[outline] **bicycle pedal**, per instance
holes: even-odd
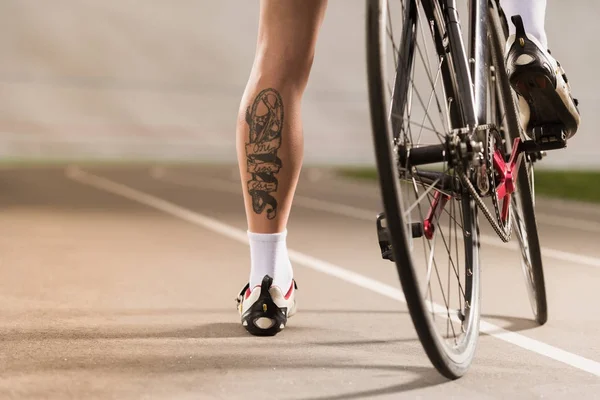
[[[383,260],[386,259],[391,261],[395,261],[393,254],[393,248],[389,238],[389,233],[387,229],[387,225],[384,225],[385,217],[384,213],[380,213],[377,217],[376,223],[377,229],[378,240]],[[424,234],[423,223],[416,222],[411,224],[410,228],[411,230],[412,238],[421,238]]]
[[[377,232],[378,240],[382,257],[382,258],[390,261],[394,261],[393,251],[392,246],[389,239],[389,234],[386,226],[384,226],[385,217],[384,213],[379,213],[376,220]]]
[[[567,145],[567,135],[564,126],[559,124],[549,124],[547,125],[537,126],[533,128],[532,133],[533,141],[539,146],[538,151],[544,151],[565,148]]]

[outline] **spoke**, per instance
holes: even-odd
[[[406,119],[398,114],[394,113],[391,113],[391,116],[395,118],[404,122],[408,122],[408,124],[416,126],[420,128],[434,133],[439,136],[445,135],[445,134],[439,131],[424,125],[420,124],[417,122],[411,121]]]
[[[437,217],[434,222],[437,226],[435,232],[440,231],[440,234],[448,255],[449,268],[451,265],[457,278],[459,285],[460,292],[464,295],[464,289],[461,284],[459,275],[456,267],[452,259],[451,244],[451,238],[450,241],[450,247],[449,247],[443,232],[443,230],[440,225],[440,221]],[[430,205],[433,204],[433,198],[429,194],[428,198]],[[442,172],[442,174],[446,173],[447,169],[447,164],[444,164],[445,166]],[[450,275],[450,267],[448,272]],[[421,181],[422,185],[424,183]]]
[[[391,40],[394,53],[394,58],[395,68],[397,72],[398,66],[398,59],[399,51],[395,43],[392,25],[390,8],[389,7],[389,1],[386,2],[387,12],[388,26],[386,31],[387,31],[388,36]]]
[[[450,270],[452,257],[452,226],[451,222],[450,217],[448,218],[449,222],[449,237],[450,247],[448,253],[448,262],[447,271],[448,269],[447,278],[447,295],[450,300],[452,298],[451,293],[451,287],[450,282],[451,278],[451,274]],[[449,318],[447,321],[447,335],[449,334],[449,330],[450,320]],[[453,203],[453,199],[449,200]],[[459,281],[459,287],[460,285],[460,279]]]
[[[427,110],[427,108],[421,96],[418,91],[415,91],[417,99],[423,110]],[[425,114],[426,118],[431,125],[431,126],[435,126],[432,120],[430,115],[426,112]],[[444,135],[440,135],[438,134],[437,136],[441,143],[445,142],[444,141]],[[411,79],[411,85],[414,89],[414,81],[415,80]]]
[[[460,271],[460,264],[459,251],[458,242],[457,223],[454,224],[455,238],[455,246],[456,258],[458,266],[458,272],[459,276],[461,276]],[[463,296],[462,298],[459,291],[458,295],[459,305],[459,309],[462,313],[462,302]],[[452,209],[454,216],[456,213],[456,201],[452,201]],[[464,235],[464,230],[461,225],[461,228]],[[455,221],[457,220],[453,217],[451,218]],[[463,295],[464,297],[464,292]]]
[[[439,222],[439,218],[435,218],[434,222],[437,226],[435,230],[434,236],[436,239],[438,230],[442,239],[448,255],[448,274],[450,277],[450,264],[458,280],[458,284],[460,292],[464,295],[464,289],[460,281],[457,270],[454,263],[452,259],[452,253],[445,238],[444,234]],[[420,199],[427,195],[431,207],[433,203],[433,199],[430,194],[431,191],[429,189],[421,195],[417,201],[420,205]],[[444,171],[441,173],[445,173],[447,169],[447,165],[445,165]],[[430,278],[430,273],[428,272],[428,283]],[[413,180],[415,183],[415,188],[417,188],[416,182],[413,177]],[[429,270],[430,264],[428,262],[428,270]],[[422,181],[421,179],[422,186],[425,186]],[[448,292],[448,298],[450,298],[450,294]],[[414,190],[418,193],[418,189]],[[450,280],[448,278],[448,286]],[[433,256],[430,254],[430,258]],[[451,238],[450,241],[451,244]],[[443,293],[443,287],[442,290]]]
[[[435,311],[434,307],[433,294],[431,286],[431,273],[433,269],[432,267],[435,262],[434,256],[435,246],[437,240],[437,234],[434,233],[433,244],[432,244],[427,241],[430,249],[430,253],[428,262],[426,279],[428,290],[429,297],[430,301],[431,312],[434,320],[435,320]]]
[[[392,34],[388,29],[387,33],[392,42],[392,46],[394,55],[394,63],[395,69],[397,72],[398,68],[398,61],[399,49],[396,47],[395,42],[392,36],[391,37]]]
[[[434,244],[430,245],[430,250],[428,258],[427,271],[426,280],[429,284],[430,283],[432,268],[434,260],[434,255],[435,247],[437,236],[438,236],[436,231],[434,234],[433,243]]]
[[[431,312],[433,320],[435,321],[435,315],[436,315],[434,307],[433,294],[431,288],[431,284],[429,281],[428,285],[430,308],[431,306]]]
[[[429,113],[430,106],[435,97],[439,117],[442,122],[444,121],[442,110],[436,89],[438,80],[441,73],[441,66],[444,61],[444,57],[440,57],[436,79],[433,78],[431,62],[429,58],[429,49],[427,45],[426,35],[424,30],[422,13],[417,10],[419,20],[421,36],[424,44],[420,45],[418,41],[415,45],[419,57],[425,68],[425,73],[432,89],[426,105],[424,100],[419,92],[414,90],[415,84],[414,74],[416,69],[413,64],[411,73],[410,84],[410,92],[406,108],[409,125],[403,128],[410,139],[411,143],[415,143],[413,138],[410,118],[412,114],[412,91],[416,92],[417,99],[424,111],[423,123],[420,124],[421,129],[417,143],[419,145],[425,119],[433,127],[435,126]],[[388,20],[386,33],[391,42],[394,53],[394,64],[397,74],[398,64],[399,48],[395,41],[393,29],[389,2],[386,3],[387,8]],[[434,129],[432,129],[442,143],[444,134]],[[392,117],[397,118],[404,122],[404,118],[397,115],[392,115]],[[424,47],[425,55],[423,52],[422,46]],[[404,8],[403,2],[401,7]]]
[[[451,266],[454,273],[458,280],[460,292],[464,295],[464,289],[462,286],[458,272],[458,271],[454,262],[452,259],[451,252],[451,245],[449,246],[443,231],[439,223],[439,219],[436,219],[437,226],[436,231],[440,230],[440,235],[448,255],[448,260],[449,274],[450,272],[450,266]]]
[[[413,63],[411,72],[410,83],[411,81],[409,96],[408,98],[409,102],[407,105],[407,115],[409,123],[408,126],[408,131],[411,145],[412,143],[413,145],[414,141],[412,134],[412,128],[410,122],[411,117],[412,113],[412,101],[414,93],[414,85],[411,83],[414,82],[414,76],[415,72],[414,61]],[[416,93],[419,99],[419,95],[418,90]]]
[[[428,260],[426,281],[427,287],[427,291],[424,297],[429,299],[432,317],[435,321],[436,312],[435,311],[435,304],[433,300],[433,294],[431,286],[431,272],[435,270],[435,274],[440,290],[442,299],[446,308],[446,316],[449,321],[451,318],[449,300],[445,294],[444,287],[441,279],[439,269],[435,257],[435,243],[437,240],[439,227],[439,223],[434,235],[433,244],[431,240],[426,240],[423,236],[425,260]],[[432,203],[431,191],[432,187],[428,187],[425,192],[419,195],[419,186],[415,178],[413,176],[413,192],[418,199],[411,207],[409,211],[417,207],[420,215],[421,221],[425,219],[422,212],[421,203],[422,200],[427,197],[430,207]],[[457,336],[453,325],[450,325],[448,332],[452,331],[455,343],[457,343]],[[422,188],[427,186],[421,181]],[[427,248],[429,248],[429,253],[428,255]],[[439,233],[443,236],[443,232]]]
[[[451,266],[454,273],[457,278],[459,284],[459,288],[464,297],[465,294],[461,283],[460,282],[460,278],[458,272],[458,271],[454,262],[452,259],[451,252],[451,243],[449,247],[444,234],[443,231],[439,225],[439,221],[438,224],[438,228],[440,228],[440,235],[444,244],[444,245],[449,257],[449,261],[448,259],[449,265],[447,266]],[[449,272],[450,272],[450,268],[449,268]]]
[[[454,223],[456,225],[458,225],[464,232],[464,228],[462,224],[463,223],[461,223],[452,215],[451,215],[445,208],[444,211],[450,218]]]
[[[440,235],[449,256],[449,274],[451,266],[458,281],[459,287],[459,293],[466,297],[460,277],[460,261],[458,249],[458,237],[457,226],[460,227],[464,235],[465,230],[463,226],[459,224],[454,215],[444,209],[444,211],[448,216],[450,221],[454,221],[454,224],[450,223],[448,228],[450,231],[450,235],[449,240],[447,240],[438,221],[436,232],[436,238],[437,236],[437,231],[440,230]],[[456,263],[452,258],[452,225],[454,225],[454,236],[456,259]],[[414,191],[417,196],[418,192],[416,181],[413,177],[415,187]],[[425,219],[422,212],[419,201],[419,208],[421,216],[421,220]],[[452,201],[451,209],[455,210],[455,201]],[[428,195],[430,203],[433,201],[432,197]],[[425,257],[427,260],[429,256],[425,253]],[[423,198],[422,194],[419,198]],[[422,186],[426,186],[423,183]],[[455,211],[452,212],[455,214]],[[413,205],[412,209],[414,209]]]
[[[452,258],[452,254],[450,251],[448,254],[448,272],[447,281],[448,299],[452,299],[452,297],[450,293],[450,279],[452,275],[450,273],[450,261]],[[450,319],[449,317],[446,321],[446,336],[450,336]],[[452,248],[452,225],[449,225],[450,233],[450,245]]]
[[[419,22],[419,26],[425,49],[425,53],[427,56],[430,54],[428,50],[426,36],[423,27],[424,23],[423,25],[422,13],[418,10],[417,11]],[[428,77],[429,77],[431,82],[431,64],[430,59],[431,58],[427,57],[427,63],[423,60],[423,56],[420,48],[418,48],[418,50],[420,54],[420,56],[427,68]],[[429,27],[429,24],[426,25]]]
[[[434,260],[434,267],[438,283],[439,284],[443,300],[446,307],[446,312],[448,320],[449,319],[451,318],[450,313],[450,308],[449,303],[444,294],[443,286],[437,265]],[[455,341],[456,343],[456,333],[452,324],[451,325],[452,331]]]
[[[471,260],[471,265],[467,266],[466,254],[467,250],[466,247],[464,248],[465,254],[465,267],[464,265],[465,272],[465,276],[466,278],[468,268],[472,269],[471,270],[471,273],[474,274],[473,268],[473,264],[474,260]],[[464,221],[463,208],[462,201],[461,203],[458,207],[459,212],[461,221]],[[473,238],[474,232],[468,232],[470,233],[471,241],[473,241]],[[466,236],[466,232],[463,226],[463,236]],[[477,229],[477,227],[469,226],[468,229],[470,230],[473,228]],[[477,246],[478,244],[473,242],[471,245],[475,245]],[[465,296],[465,304],[467,300]],[[471,207],[470,203],[469,205],[469,209]],[[463,244],[465,247],[466,246],[464,242]],[[473,218],[476,215],[472,215]],[[462,308],[462,303],[461,305],[461,310]],[[476,220],[475,223],[476,225]]]
[[[515,219],[516,227],[515,231],[517,235],[517,240],[519,241],[522,255],[527,266],[530,270],[532,263],[530,258],[529,247],[526,229],[523,221],[515,207],[512,214]]]
[[[433,294],[431,288],[431,271],[435,270],[437,279],[440,286],[441,292],[442,297],[447,310],[449,311],[449,303],[445,296],[440,278],[436,260],[434,252],[437,236],[437,232],[434,233],[433,243],[429,240],[424,240],[430,252],[429,257],[425,256],[428,260],[428,271],[427,278],[428,294],[429,292],[431,310],[434,321],[435,319],[435,304],[433,300]]]
[[[464,207],[460,206],[459,208],[460,218],[461,221],[464,221],[463,211],[462,208]],[[463,228],[463,234],[464,236],[466,232],[465,231],[464,226]],[[470,225],[469,227],[466,228],[471,229]],[[473,234],[471,231],[471,235]]]
[[[446,113],[447,118],[446,119],[447,126],[447,130],[450,131],[452,130],[452,126],[450,114],[450,110],[452,105],[452,98],[448,98],[447,102],[444,102]]]
[[[419,198],[419,186],[415,178],[411,177],[413,191],[416,198]],[[419,215],[419,221],[422,223],[425,219],[425,215],[422,208],[420,201],[414,203],[417,204],[417,208]],[[431,242],[423,236],[421,236],[423,241],[424,247],[423,245],[425,259],[428,259],[427,249],[426,251],[427,246],[431,247]],[[431,199],[429,205],[431,208]]]
[[[432,317],[435,321],[435,314],[433,298],[433,292],[432,292],[430,279],[431,275],[431,265],[428,265],[426,280],[427,286],[427,293],[425,294],[425,298],[429,297],[430,304]],[[431,241],[430,241],[423,236],[421,236],[423,244],[423,251],[425,260],[431,259],[431,263],[436,261],[430,257],[433,253]],[[412,177],[412,187],[415,197],[419,198],[419,188],[414,177]],[[420,222],[424,221],[425,217],[420,202],[416,202],[419,215]],[[435,243],[437,235],[434,235],[434,241],[433,245],[435,248]],[[430,250],[430,255],[428,255],[427,250],[428,246]]]
[[[429,50],[427,44],[426,36],[423,29],[423,24],[421,16],[422,15],[418,10],[418,14],[421,36],[423,39],[423,45],[425,48],[425,56],[422,50],[418,43],[416,45],[417,51],[422,61],[426,68],[425,71],[429,80],[430,85],[433,81],[432,68],[431,61],[429,55]],[[439,100],[438,102],[437,102],[439,107]],[[436,53],[437,55],[437,50]]]
[[[429,55],[429,51],[423,30],[422,25],[424,24],[420,23],[421,27],[421,31],[423,39],[423,45],[425,48],[425,54],[424,56],[421,48],[418,43],[416,44],[417,52],[421,60],[425,66],[425,71],[430,84],[435,87],[432,71],[431,61]],[[436,91],[435,95],[436,103],[441,122],[443,122],[442,108]],[[441,65],[445,59],[443,57],[439,57],[438,74],[441,69]],[[421,19],[421,15],[419,12],[419,19]],[[425,57],[427,60],[426,62]]]
[[[422,201],[431,191],[435,189],[435,184],[436,186],[439,181],[440,183],[440,178],[439,178],[433,182],[432,185],[427,188],[425,192],[420,195],[417,199],[414,204],[409,207],[409,209],[404,212],[404,216],[406,219],[407,214],[414,209],[414,207]]]
[[[417,141],[417,145],[420,144],[421,137],[423,129],[423,125],[425,122],[427,115],[429,115],[429,110],[434,94],[437,98],[436,90],[437,84],[439,80],[439,78],[441,74],[441,63],[440,63],[437,70],[435,82],[433,84],[432,91],[430,94],[428,101],[427,107],[425,111],[425,114],[421,123],[421,128],[418,135]],[[439,110],[439,111],[441,115],[441,110]]]
[[[517,213],[513,213],[513,215],[516,220],[516,226],[519,228],[515,230],[518,236],[518,240],[522,242],[524,238],[523,237],[521,229],[522,228],[521,224],[521,220],[518,215]]]

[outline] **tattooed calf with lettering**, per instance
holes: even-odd
[[[251,178],[247,183],[249,193],[252,199],[252,205],[255,213],[260,214],[266,210],[267,219],[274,219],[277,213],[277,200],[270,194],[277,191],[278,181],[275,176],[282,167],[282,161],[277,156],[277,151],[281,145],[284,116],[283,102],[279,92],[274,89],[270,88],[261,91],[256,97],[253,103],[246,111],[246,121],[249,126],[249,143],[246,143],[245,149],[247,158],[247,171],[251,174]]]

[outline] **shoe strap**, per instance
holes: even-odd
[[[520,15],[514,15],[510,18],[513,23],[516,29],[516,37],[526,39],[526,34],[522,18]]]
[[[243,297],[245,293],[249,288],[249,283],[247,283],[243,288],[238,296],[238,299],[243,298]]]

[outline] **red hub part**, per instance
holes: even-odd
[[[513,147],[509,161],[505,162],[503,154],[500,150],[496,149],[493,156],[493,164],[498,181],[496,191],[498,199],[502,200],[501,213],[501,218],[503,223],[507,222],[510,208],[511,196],[516,190],[516,179],[522,156],[520,147],[521,139],[517,137],[513,143]],[[431,240],[435,233],[435,222],[437,222],[447,203],[452,197],[439,191],[436,191],[426,218],[423,223],[423,233],[426,238]]]
[[[425,237],[430,240],[433,238],[435,231],[435,222],[439,220],[439,217],[443,211],[444,207],[451,198],[452,197],[439,191],[435,191],[434,198],[423,224],[423,232]]]
[[[496,175],[498,178],[499,182],[496,188],[497,198],[502,200],[501,217],[502,221],[505,223],[507,222],[511,198],[511,194],[516,190],[516,181],[521,160],[520,144],[521,138],[516,138],[513,143],[513,147],[509,161],[505,162],[502,152],[496,148],[493,158],[493,163]]]

